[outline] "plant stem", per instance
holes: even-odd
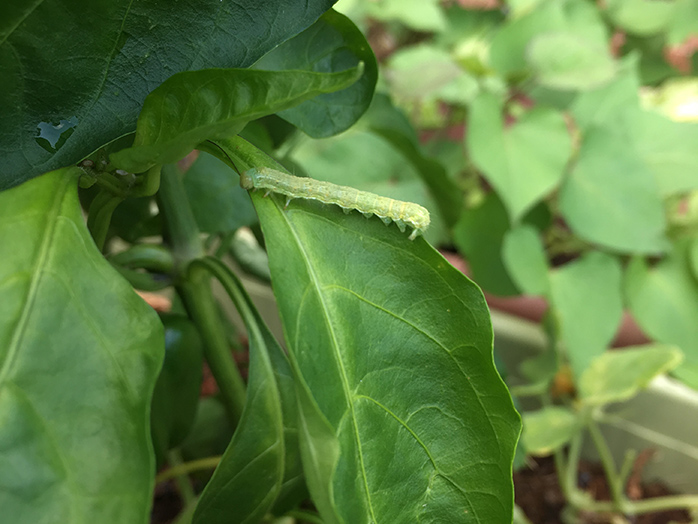
[[[168,479],[174,478],[185,506],[194,502],[196,497],[188,477],[186,477],[186,471],[175,471],[172,475],[166,476],[166,478],[158,480],[162,475],[158,475],[155,480],[156,484]],[[168,462],[174,466],[162,473],[170,472],[183,466],[181,455],[178,450],[174,449],[168,452]]]
[[[587,418],[587,427],[599,455],[604,470],[606,475],[612,498],[616,508],[626,515],[628,501],[624,494],[623,486],[619,477],[612,454],[598,426],[591,416]]]
[[[168,458],[172,466],[158,474],[155,479],[155,483],[158,484],[170,479],[187,475],[195,471],[210,469],[215,469],[223,456],[214,456],[187,462],[172,460],[172,456],[168,453]]]
[[[220,313],[210,287],[210,279],[205,271],[186,272],[191,262],[204,256],[204,252],[199,230],[182,183],[180,173],[174,165],[165,165],[162,169],[160,190],[158,194],[158,202],[165,221],[165,226],[174,259],[177,290],[181,297],[190,316],[197,326],[204,341],[205,356],[222,394],[222,399],[232,423],[236,425],[244,408],[246,392],[245,384],[232,357],[226,334],[220,319]]]

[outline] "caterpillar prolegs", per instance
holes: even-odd
[[[365,216],[377,215],[386,224],[394,221],[402,233],[408,226],[414,229],[408,238],[412,240],[425,231],[430,222],[430,216],[428,210],[418,204],[396,200],[348,187],[309,178],[296,177],[279,171],[267,168],[255,168],[240,174],[240,185],[246,189],[261,189],[266,190],[268,194],[272,192],[285,195],[289,201],[297,198],[315,200],[325,204],[335,204],[347,212],[357,210]]]

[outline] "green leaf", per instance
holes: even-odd
[[[183,183],[193,212],[200,230],[209,233],[216,233],[234,231],[243,226],[248,226],[257,222],[257,218],[246,191],[239,186],[239,176],[226,164],[209,154],[201,152],[195,162],[184,174]]]
[[[470,79],[470,88],[463,91],[463,95],[472,97],[478,91],[477,82],[464,72],[449,52],[432,44],[423,43],[417,45],[400,49],[390,56],[385,73],[393,94],[399,99],[412,100],[433,99],[438,97],[441,91],[452,85],[459,79],[464,77]]]
[[[616,251],[635,253],[661,253],[669,246],[664,235],[665,221],[662,199],[652,173],[628,141],[628,137],[611,131],[604,127],[593,127],[588,129],[583,139],[577,162],[563,184],[560,193],[560,211],[574,232],[586,241],[596,243]]]
[[[547,35],[564,33],[581,41],[586,46],[601,48],[606,45],[607,32],[598,9],[594,6],[585,2],[569,1],[543,1],[521,16],[509,18],[493,39],[490,53],[492,65],[503,75],[526,73],[529,67],[530,48],[535,38],[547,37]]]
[[[249,121],[286,109],[322,93],[330,93],[349,86],[361,76],[363,67],[359,66],[337,73],[319,73],[300,71],[276,72],[238,69],[210,70],[180,73],[170,78],[148,96],[139,117],[134,145],[111,155],[111,159],[117,166],[134,173],[142,172],[154,165],[174,162],[182,158],[201,142],[208,139],[224,138],[239,133]]]
[[[604,42],[593,42],[574,34],[563,32],[550,32],[535,37],[531,42],[527,50],[527,59],[539,83],[550,88],[564,90],[584,90],[594,88],[607,82],[613,78],[616,70],[615,64],[609,52],[608,45]]]
[[[258,69],[278,71],[290,69],[307,70],[325,73],[335,73],[354,67],[360,62],[364,64],[364,75],[349,87],[338,92],[323,94],[294,107],[279,112],[279,116],[295,125],[311,137],[320,138],[334,135],[347,129],[354,124],[370,105],[378,74],[376,59],[365,37],[350,19],[334,11],[330,10],[309,28],[264,56],[254,67]]]
[[[571,154],[571,140],[562,114],[555,110],[546,108],[536,108],[525,113],[515,124],[505,129],[502,114],[502,103],[496,96],[485,92],[478,96],[471,105],[467,144],[472,160],[494,187],[504,203],[513,222],[517,221],[533,206],[549,193],[556,188],[563,176],[565,167]]]
[[[659,2],[651,0],[609,0],[606,5],[606,12],[612,22],[629,33],[645,36],[661,33],[665,30],[671,21],[678,2]]]
[[[622,272],[620,264],[615,257],[597,251],[593,251],[555,271],[550,276],[552,306],[559,324],[561,338],[566,348],[574,374],[578,378],[595,357],[602,354],[614,337],[622,317]]]
[[[284,462],[290,469],[287,482],[297,481],[300,474],[296,436],[298,431],[284,431],[284,415],[291,415],[289,422],[295,426],[296,412],[296,402],[289,365],[283,352],[263,322],[241,284],[225,265],[216,259],[209,257],[202,261],[194,262],[190,271],[210,271],[220,282],[235,304],[247,327],[250,343],[250,367],[246,406],[235,433],[212,478],[208,483],[198,502],[193,523],[217,524],[257,523],[267,513],[280,492],[284,478]],[[289,450],[290,457],[295,457],[296,465],[286,459],[286,442],[293,444]],[[281,385],[285,394],[286,414],[282,408]],[[275,376],[278,371],[280,381]]]
[[[688,251],[691,240],[685,239],[675,244],[669,255],[655,265],[651,265],[645,260],[639,257],[634,258],[627,268],[625,282],[625,292],[628,305],[633,315],[643,330],[653,339],[657,341],[678,346],[684,353],[685,361],[676,371],[681,375],[684,371],[697,377],[698,365],[698,290],[698,281],[691,272]]]
[[[81,0],[68,2],[45,0],[36,4],[18,1],[5,2],[0,24],[0,101],[0,149],[3,159],[0,189],[7,188],[39,174],[77,162],[104,144],[135,129],[137,116],[148,93],[176,72],[207,68],[248,67],[273,48],[312,24],[333,2],[328,0],[256,2],[252,0],[233,2],[214,2],[197,0],[175,5],[146,0],[135,3],[129,0]]]
[[[580,425],[576,415],[567,408],[550,406],[537,411],[523,413],[523,427],[522,440],[528,453],[535,456],[546,456],[559,449],[569,442],[574,435],[580,430]]]
[[[531,226],[525,225],[520,225],[506,233],[504,239],[502,257],[508,273],[522,292],[531,295],[546,295],[549,289],[548,264],[543,244],[537,230]]]
[[[638,154],[644,161],[653,174],[662,196],[668,196],[686,191],[698,189],[698,149],[696,145],[698,141],[698,123],[688,122],[676,122],[658,113],[647,111],[638,111],[633,127]]]
[[[292,160],[313,178],[372,192],[388,197],[417,203],[432,211],[431,223],[425,234],[428,241],[438,243],[446,238],[445,226],[440,216],[433,212],[436,206],[432,197],[422,181],[416,166],[387,140],[381,136],[370,131],[364,131],[357,128],[346,133],[341,136],[323,140],[307,140],[296,146],[292,154]]]
[[[495,193],[489,193],[480,205],[463,211],[460,219],[454,228],[453,233],[454,242],[460,253],[466,257],[474,280],[480,286],[487,291],[500,296],[514,295],[519,294],[519,290],[509,276],[502,257],[502,247],[505,235],[509,229],[509,221],[503,205]],[[526,217],[526,222],[536,225],[540,214],[537,207]]]
[[[422,239],[411,241],[395,227],[356,213],[343,214],[339,208],[297,198],[285,210],[285,200],[274,196],[264,198],[259,192],[251,194],[265,235],[273,281],[291,360],[299,385],[303,461],[311,492],[325,521],[350,523],[428,521],[498,523],[512,520],[511,467],[519,425],[510,397],[493,365],[491,328],[486,305],[479,289],[451,266]],[[246,152],[239,143],[238,155]],[[256,159],[250,152],[248,163]]]
[[[599,405],[626,400],[632,397],[640,390],[645,388],[653,378],[674,368],[680,364],[683,358],[682,352],[678,348],[670,346],[656,344],[629,348],[624,348],[619,351],[608,352],[594,359],[591,364],[581,376],[579,383],[579,392],[581,400],[588,405]]]
[[[145,523],[149,521],[154,465],[149,426],[150,399],[164,352],[163,331],[157,316],[100,254],[86,229],[77,197],[77,172],[66,168],[38,178],[0,194],[0,245],[6,246],[0,270],[0,433],[0,506],[5,520],[14,524],[57,523]]]
[[[424,32],[437,32],[445,29],[447,21],[442,8],[439,4],[438,0],[383,0],[380,2],[369,2],[368,7],[367,14],[373,18],[386,21],[397,21],[414,30]]]

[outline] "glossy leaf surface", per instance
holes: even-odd
[[[620,322],[622,313],[622,276],[620,264],[616,258],[600,252],[591,252],[551,273],[551,300],[559,323],[560,335],[567,350],[572,368],[577,378],[586,369],[595,356],[601,355],[613,338]]]
[[[76,162],[104,144],[135,129],[137,117],[147,94],[176,72],[218,67],[248,67],[271,49],[310,25],[333,4],[331,0],[312,0],[300,3],[293,0],[243,0],[232,2],[214,2],[199,0],[173,5],[150,0],[134,2],[127,0],[46,0],[42,2],[4,2],[0,10],[0,105],[0,148],[4,168],[0,178],[0,190],[44,172]]]
[[[336,207],[296,200],[285,209],[283,199],[252,194],[265,235],[273,281],[291,357],[300,390],[302,450],[310,491],[326,523],[464,522],[499,523],[511,520],[512,497],[510,472],[519,423],[510,398],[492,363],[492,330],[481,291],[421,239],[412,242],[393,225],[387,227],[376,218],[366,219],[357,213],[344,214]]]
[[[682,352],[676,347],[656,344],[631,348],[625,348],[621,351],[608,352],[594,359],[588,369],[582,374],[579,384],[580,399],[587,405],[600,405],[629,399],[641,389],[647,386],[653,378],[674,368],[682,361]]]
[[[166,81],[147,97],[139,118],[133,147],[111,154],[111,160],[118,166],[130,172],[142,172],[154,165],[178,161],[204,140],[227,137],[239,133],[249,121],[286,109],[319,94],[333,92],[351,85],[361,76],[363,67],[359,65],[338,73],[317,73],[302,71],[285,71],[277,72],[240,69],[218,69],[179,73]]]
[[[495,188],[506,207],[513,222],[518,221],[529,209],[557,186],[562,177],[571,152],[571,140],[562,114],[550,108],[534,109],[526,113],[515,123],[509,127],[504,127],[501,103],[495,95],[483,93],[472,102],[467,139],[467,145],[473,161]]]
[[[276,71],[295,69],[327,73],[343,71],[354,67],[361,61],[364,65],[364,73],[360,79],[349,87],[337,92],[320,95],[297,106],[279,112],[279,116],[295,125],[310,136],[317,138],[327,137],[346,130],[365,112],[371,101],[378,75],[376,59],[365,37],[352,21],[331,9],[309,28],[273,50],[255,64],[255,68]]]
[[[522,440],[528,452],[533,455],[542,456],[548,455],[564,446],[574,435],[578,430],[579,424],[577,418],[573,412],[566,408],[554,406],[550,406],[537,411],[524,413],[523,417],[524,429],[522,436]]]
[[[93,523],[128,524],[149,522],[154,465],[150,442],[149,413],[151,395],[164,352],[162,325],[155,313],[101,256],[85,227],[77,197],[77,175],[70,170],[58,170],[0,194],[0,244],[3,254],[0,270],[0,411],[0,504],[3,520],[14,524],[63,523],[89,524]]]
[[[198,503],[192,523],[213,524],[257,523],[267,513],[280,491],[284,477],[284,465],[286,458],[282,404],[280,388],[275,373],[279,373],[285,387],[292,386],[284,377],[290,377],[290,369],[282,350],[262,321],[240,283],[219,260],[208,258],[201,262],[195,262],[192,271],[208,270],[216,276],[233,300],[247,326],[250,343],[250,366],[246,405],[236,431],[211,480],[207,485]],[[286,389],[286,402],[292,418],[288,423],[295,424],[295,395],[292,389]],[[288,450],[292,456],[298,457],[298,451],[295,445]],[[293,479],[300,474],[298,469],[289,472]],[[295,440],[296,434],[292,431],[288,436]]]

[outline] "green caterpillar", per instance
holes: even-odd
[[[297,177],[275,170],[267,168],[255,168],[240,174],[240,185],[247,190],[267,189],[265,196],[272,192],[287,196],[287,203],[296,198],[316,200],[325,204],[331,204],[338,205],[347,213],[352,210],[357,210],[367,217],[373,215],[379,216],[386,225],[393,221],[403,233],[407,226],[414,228],[408,239],[412,240],[425,231],[430,222],[430,216],[428,210],[418,204],[396,200],[352,188],[318,180]]]

